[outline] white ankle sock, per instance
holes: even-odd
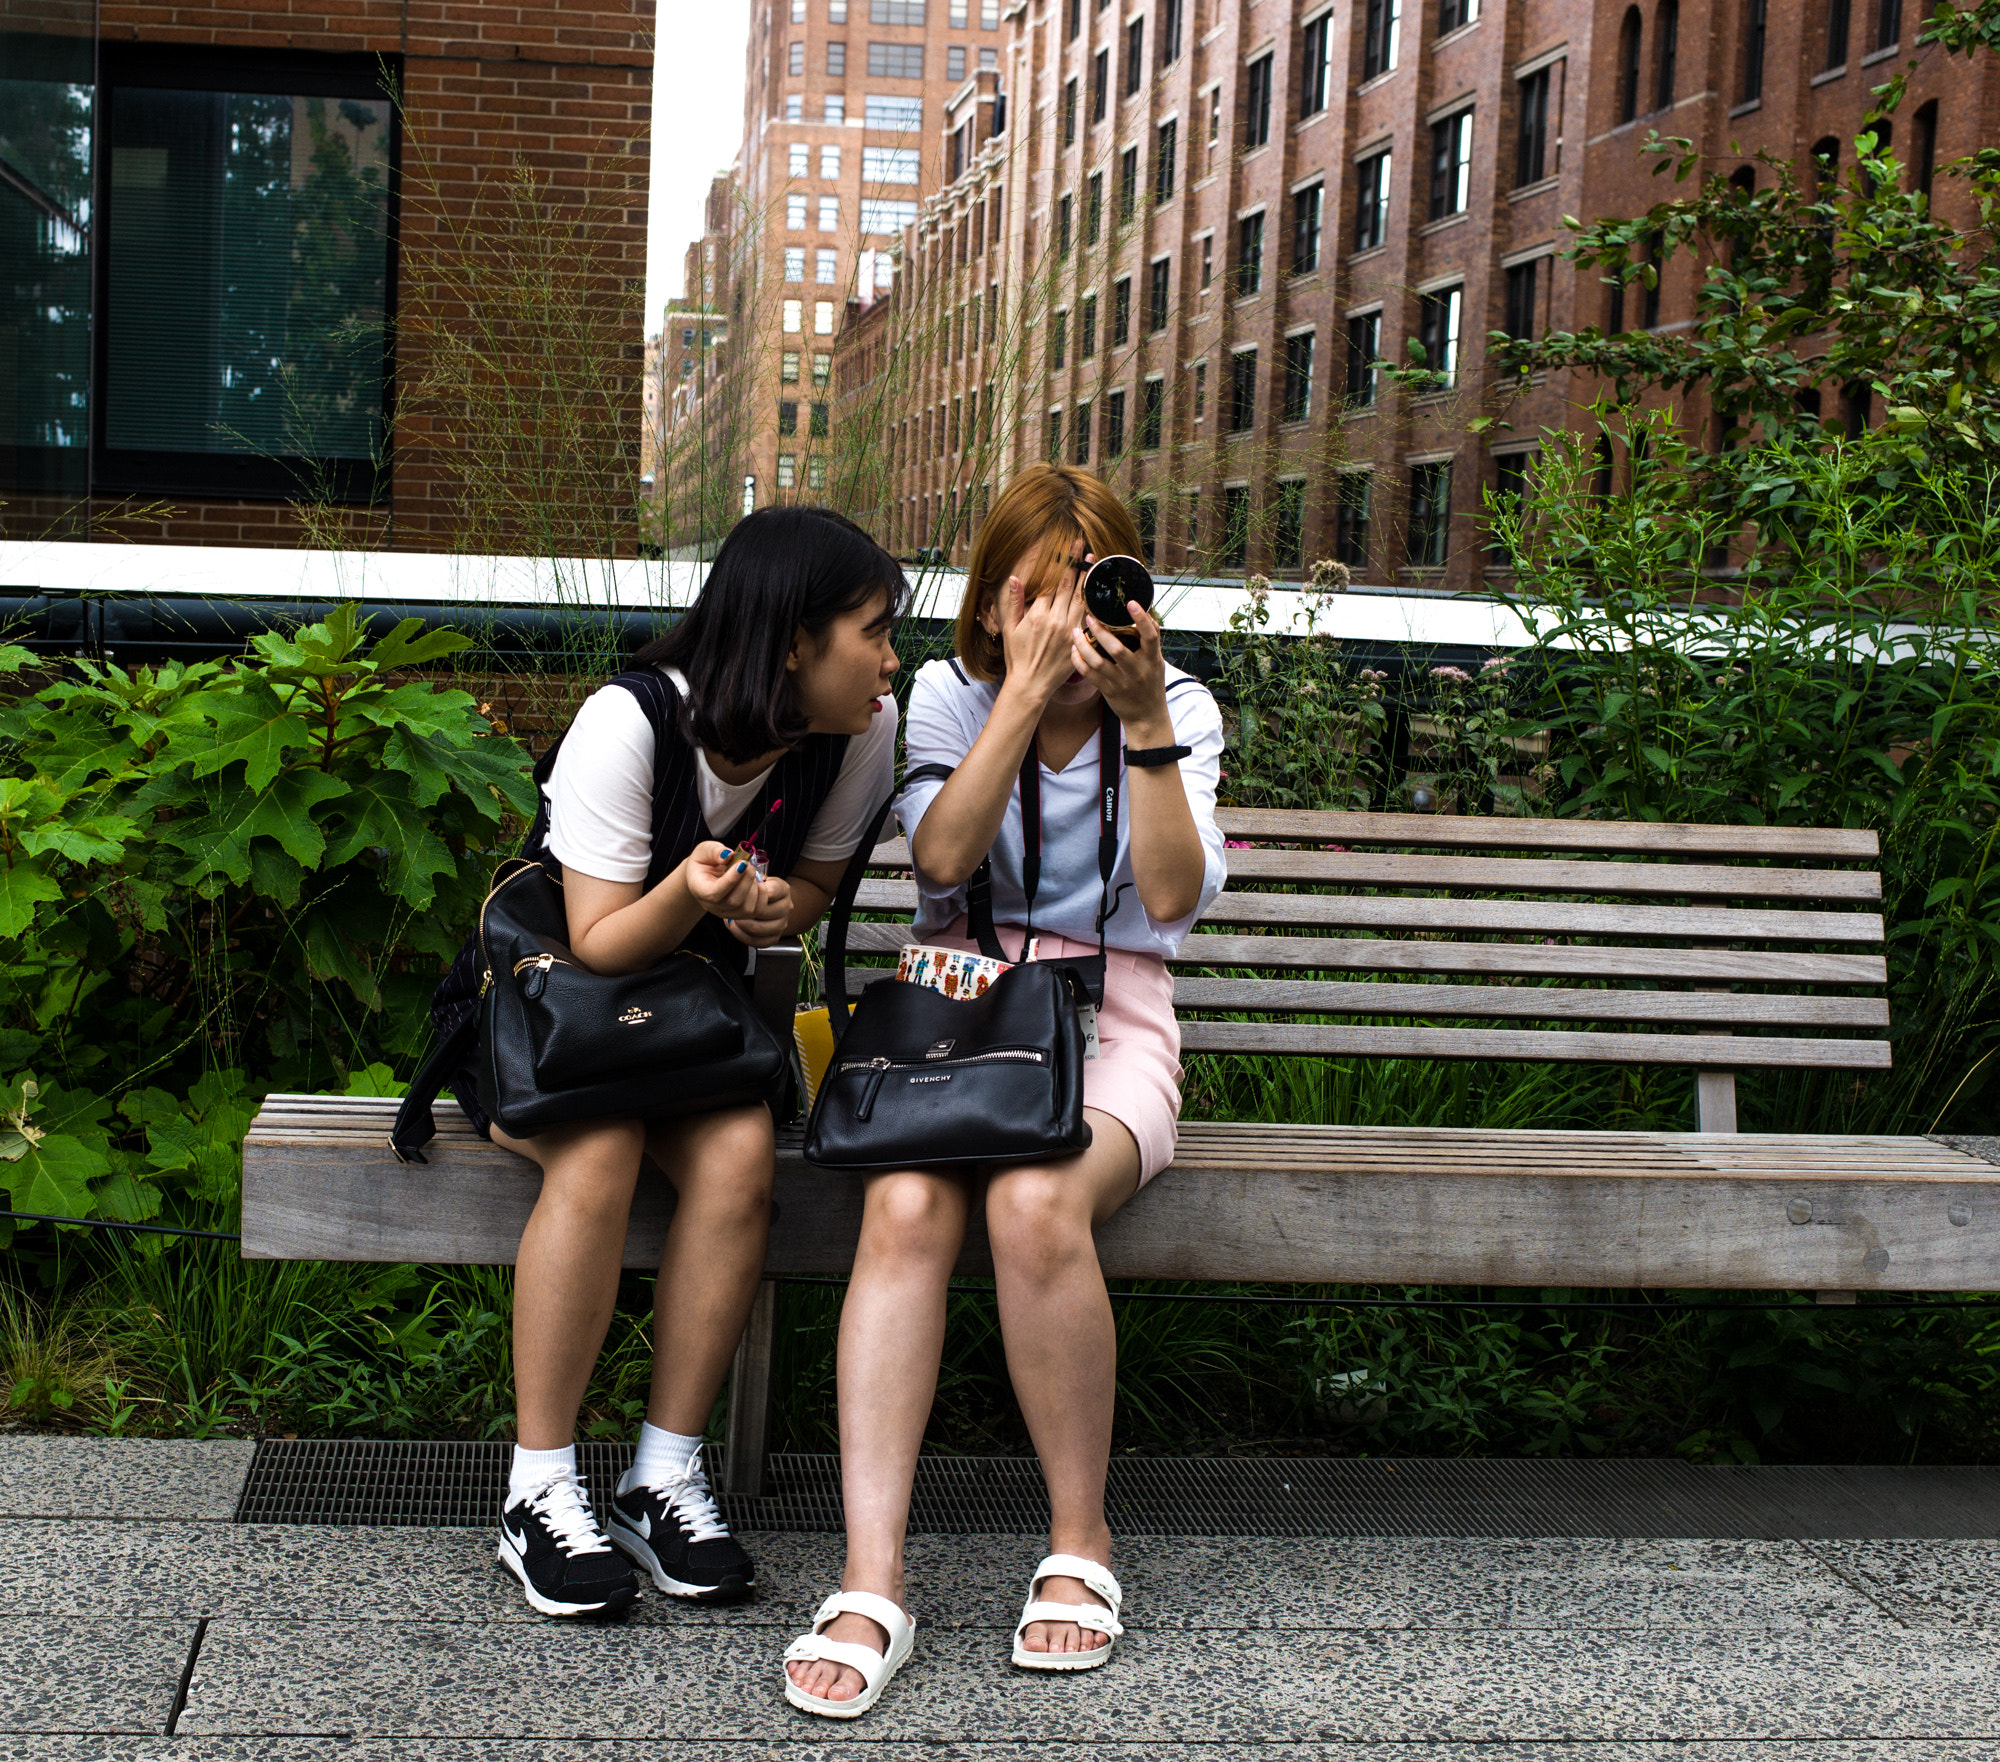
[[[632,1469],[621,1479],[620,1491],[635,1485],[657,1485],[672,1475],[684,1470],[701,1442],[700,1437],[672,1433],[645,1421],[641,1428]]]
[[[518,1498],[551,1480],[557,1474],[566,1471],[574,1477],[577,1466],[576,1452],[574,1444],[558,1449],[534,1451],[517,1446],[513,1450],[506,1503],[511,1504]]]

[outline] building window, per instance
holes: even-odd
[[[827,481],[827,465],[824,455],[813,455],[807,459],[807,487],[814,492],[824,492]]]
[[[1244,432],[1253,428],[1255,417],[1258,358],[1258,351],[1254,348],[1239,350],[1231,356],[1230,407],[1226,428],[1231,432]]]
[[[1129,277],[1121,277],[1114,283],[1113,294],[1112,345],[1125,346],[1130,340],[1131,308],[1131,282]]]
[[[1143,384],[1139,427],[1138,446],[1141,451],[1157,451],[1162,443],[1164,395],[1164,378],[1155,376],[1147,379]]]
[[[0,131],[10,136],[0,177],[0,358],[0,478],[13,487],[67,494],[84,488],[86,446],[93,480],[137,492],[295,497],[308,479],[340,501],[374,501],[384,490],[386,345],[395,248],[389,193],[396,120],[377,57],[299,57],[276,63],[219,50],[102,43],[92,166],[90,49],[71,67],[69,39],[7,37],[10,51]],[[90,314],[90,244],[98,245],[99,306]],[[86,337],[100,349],[93,377]]]
[[[1464,212],[1468,206],[1473,112],[1467,109],[1432,125],[1432,158],[1428,217],[1433,221]]]
[[[1365,471],[1351,471],[1337,475],[1334,480],[1334,553],[1336,560],[1351,566],[1367,566],[1372,482],[1372,474]]]
[[[1077,134],[1078,80],[1073,76],[1066,81],[1063,88],[1061,116],[1061,145],[1066,148],[1074,144]]]
[[[1060,310],[1052,314],[1049,335],[1049,366],[1051,371],[1061,371],[1066,365],[1068,317],[1067,310]]]
[[[1649,241],[1644,255],[1645,271],[1641,278],[1642,294],[1642,328],[1649,330],[1657,329],[1661,321],[1661,278],[1657,242]]]
[[[1307,484],[1301,479],[1286,479],[1278,482],[1272,542],[1272,562],[1277,568],[1296,569],[1302,566]]]
[[[1928,198],[1932,191],[1935,171],[1939,108],[1937,100],[1931,100],[1920,107],[1914,117],[1916,136],[1915,189]]]
[[[1844,66],[1847,58],[1850,18],[1849,0],[1827,0],[1824,67],[1829,69]]]
[[[1154,201],[1158,204],[1167,202],[1174,194],[1176,177],[1177,120],[1170,120],[1160,125],[1157,133],[1154,178]]]
[[[946,50],[946,77],[948,82],[955,83],[963,81],[966,76],[967,61],[966,50],[963,45],[949,45]]]
[[[1235,289],[1238,298],[1253,295],[1261,291],[1261,275],[1264,217],[1262,212],[1242,218],[1238,223],[1238,244]]]
[[[1886,49],[1896,46],[1899,41],[1902,10],[1902,0],[1878,0],[1875,40],[1877,48]]]
[[[1198,423],[1204,420],[1206,395],[1206,362],[1195,364],[1193,371],[1194,378],[1193,397],[1193,420]]]
[[[1350,408],[1365,408],[1375,404],[1377,393],[1377,362],[1380,358],[1380,335],[1381,313],[1377,311],[1350,318],[1347,325],[1346,402]]]
[[[810,148],[807,143],[795,142],[788,146],[788,173],[790,177],[799,178],[808,176],[810,167]]]
[[[1657,113],[1667,111],[1674,106],[1677,76],[1678,31],[1679,9],[1678,0],[1660,0],[1655,17],[1655,77],[1654,108]]]
[[[778,407],[778,431],[781,436],[791,437],[796,435],[798,423],[798,403],[794,400],[781,400]]]
[[[1436,389],[1446,389],[1456,384],[1457,377],[1463,297],[1462,286],[1453,286],[1422,294],[1419,301],[1419,339]]]
[[[1314,332],[1308,331],[1286,337],[1285,354],[1284,419],[1287,423],[1305,421],[1310,417],[1314,361]]]
[[[1354,249],[1360,251],[1376,248],[1384,243],[1388,211],[1392,162],[1392,152],[1384,150],[1361,161],[1357,167],[1357,192]]]
[[[1066,20],[1065,35],[1067,40],[1074,40],[1080,35],[1083,13],[1082,0],[1066,0]]]
[[[1748,102],[1761,98],[1767,31],[1767,0],[1750,0],[1745,10],[1745,33],[1741,101]]]
[[[1066,260],[1071,251],[1073,198],[1072,194],[1065,194],[1057,200],[1058,256]]]
[[[827,352],[814,352],[812,362],[812,381],[815,387],[822,389],[826,388],[830,382],[831,377],[832,355]]]
[[[790,0],[791,22],[795,24],[803,24],[806,20],[806,0]]]
[[[818,230],[824,233],[838,231],[838,198],[833,196],[820,196],[818,200]]]
[[[914,201],[862,197],[860,205],[859,231],[864,235],[898,235],[916,222],[918,204]],[[883,270],[888,267],[888,260],[886,255],[877,258],[878,286],[888,286],[888,282],[881,279]]]
[[[1412,567],[1442,567],[1446,560],[1449,512],[1451,468],[1449,460],[1417,465],[1411,468],[1407,560]]]
[[[1105,401],[1104,455],[1107,460],[1116,460],[1124,452],[1124,437],[1126,392],[1119,388],[1109,393]]]
[[[789,334],[801,333],[803,329],[803,302],[799,300],[784,300],[782,307],[782,322],[784,331]]]
[[[1638,113],[1642,52],[1642,21],[1638,6],[1627,7],[1620,30],[1616,76],[1614,124],[1620,126],[1632,122]]]
[[[792,230],[803,230],[807,224],[807,198],[801,194],[787,195],[786,203],[787,229]]]
[[[1121,154],[1119,184],[1119,217],[1121,222],[1128,222],[1134,219],[1139,178],[1138,148],[1134,146],[1125,149]]]
[[[1248,559],[1250,532],[1250,491],[1246,485],[1225,486],[1223,494],[1223,527],[1221,560],[1228,564],[1242,566]]]
[[[789,453],[782,453],[777,456],[777,485],[780,490],[791,490],[796,484],[796,456]]]
[[[826,438],[829,433],[830,405],[825,402],[815,402],[810,404],[810,422],[809,433],[812,438]]]
[[[803,247],[786,247],[783,254],[784,266],[784,279],[789,283],[803,283],[805,276],[805,251]]]
[[[1086,246],[1093,245],[1098,241],[1100,231],[1103,205],[1103,173],[1094,171],[1087,180],[1083,226],[1083,242]]]
[[[925,0],[870,0],[870,23],[881,25],[922,26],[925,22]]]
[[[868,46],[868,76],[875,78],[922,79],[924,45],[913,44],[870,42]]]
[[[798,93],[786,94],[784,101],[784,120],[789,123],[795,123],[803,120],[803,95]]]
[[[1078,360],[1093,359],[1096,352],[1097,326],[1097,298],[1094,293],[1084,296],[1080,304],[1078,335]]]
[[[827,76],[837,78],[844,77],[846,72],[846,44],[842,41],[829,41],[826,46],[825,62]]]
[[[913,148],[864,147],[862,157],[862,178],[865,185],[902,184],[917,184],[920,178],[920,150]]]
[[[1205,291],[1211,284],[1213,264],[1213,234],[1204,234],[1199,241],[1201,254],[1199,285]]]
[[[693,377],[695,363],[692,357],[683,357],[680,363],[679,377],[685,380]]]
[[[1534,341],[1539,270],[1539,258],[1506,268],[1504,327],[1509,338],[1525,341]]]
[[[1250,64],[1246,72],[1244,115],[1244,146],[1251,149],[1265,145],[1269,140],[1272,105],[1272,55],[1266,54]]]
[[[1476,20],[1479,15],[1479,0],[1440,0],[1438,24],[1438,34],[1442,36]]]
[[[821,180],[838,180],[841,174],[841,148],[837,145],[822,145],[820,149],[819,176]]]
[[[1094,123],[1102,122],[1107,114],[1110,71],[1110,51],[1108,47],[1098,51],[1093,59],[1091,69],[1090,119]]]
[[[823,99],[823,122],[829,125],[842,125],[845,119],[844,104],[844,94],[827,94]]]
[[[829,249],[819,249],[816,253],[816,282],[825,285],[834,285],[837,281],[837,253]]]
[[[1533,451],[1519,451],[1496,456],[1493,501],[1493,516],[1489,521],[1489,558],[1500,566],[1512,566],[1514,559],[1512,551],[1497,528],[1500,518],[1518,520],[1526,495],[1529,469],[1534,459]]]
[[[1305,189],[1295,192],[1293,200],[1293,246],[1292,273],[1296,275],[1311,273],[1319,267],[1320,242],[1324,187],[1323,183],[1315,183]]]
[[[1134,95],[1142,90],[1144,83],[1144,16],[1134,19],[1127,24],[1125,49],[1126,55],[1124,88],[1127,95]]]
[[[1208,113],[1208,143],[1212,149],[1219,139],[1222,102],[1221,89],[1218,85],[1210,89]]]
[[[802,77],[805,70],[805,44],[801,41],[792,41],[788,47],[788,76],[793,77]]]
[[[1090,458],[1091,426],[1091,403],[1087,399],[1076,404],[1072,421],[1072,462],[1079,466],[1088,465]]]
[[[1542,67],[1518,81],[1519,123],[1514,187],[1522,187],[1539,182],[1555,168],[1548,163],[1548,128],[1552,67]]]
[[[1149,565],[1156,561],[1158,530],[1158,503],[1155,497],[1147,496],[1136,499],[1134,510],[1140,541],[1140,555]]]
[[[1151,334],[1166,330],[1169,318],[1170,274],[1170,258],[1163,257],[1151,263],[1149,277],[1148,330]]]
[[[1163,0],[1160,45],[1162,67],[1169,66],[1179,58],[1181,50],[1182,10],[1183,0]]]
[[[814,334],[822,336],[831,336],[834,332],[834,303],[830,301],[816,301],[814,308]]]
[[[1331,84],[1332,12],[1328,11],[1305,25],[1303,34],[1300,113],[1302,117],[1316,115],[1326,109]]]
[[[949,28],[955,30],[964,30],[969,28],[969,11],[968,0],[949,0],[948,17]]]
[[[1397,67],[1401,0],[1366,0],[1364,19],[1363,80],[1371,80]]]
[[[980,28],[984,31],[998,30],[1000,0],[981,0]]]
[[[864,97],[864,120],[867,130],[889,132],[920,132],[922,125],[922,102],[920,98],[870,94]]]
[[[829,22],[836,24],[843,24],[847,22],[848,12],[848,0],[828,0]]]
[[[1060,408],[1048,411],[1045,420],[1045,457],[1051,463],[1061,463],[1063,450],[1062,439],[1063,416]]]

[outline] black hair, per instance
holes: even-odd
[[[689,682],[682,706],[682,730],[694,742],[737,764],[802,742],[810,730],[798,708],[786,663],[799,629],[818,636],[842,615],[863,605],[876,593],[887,593],[887,616],[899,618],[908,600],[909,586],[899,563],[854,522],[826,507],[791,506],[760,509],[739,520],[716,553],[699,596],[667,633],[640,649],[634,663],[675,667]]]

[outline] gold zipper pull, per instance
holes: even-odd
[[[482,998],[491,986],[493,977],[492,971],[490,967],[483,970],[478,992],[478,996]]]

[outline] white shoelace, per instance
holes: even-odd
[[[701,1450],[697,1446],[684,1468],[650,1484],[649,1489],[664,1498],[669,1508],[690,1532],[693,1542],[726,1539],[730,1533],[716,1505],[701,1463]]]
[[[611,1552],[611,1546],[596,1524],[581,1477],[564,1472],[525,1498],[528,1508],[544,1519],[567,1557]]]

